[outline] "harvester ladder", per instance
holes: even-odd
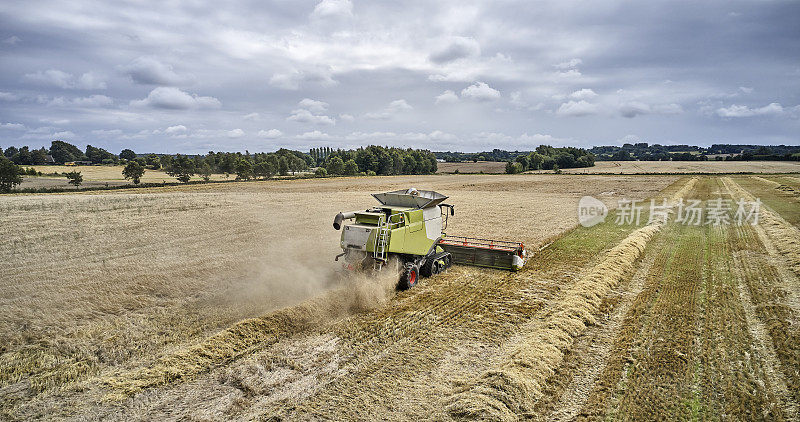
[[[402,212],[397,212],[389,216],[387,220],[379,222],[373,250],[373,256],[376,270],[380,270],[386,262],[388,253],[388,243],[391,230],[403,224]]]
[[[384,223],[379,225],[376,240],[375,246],[373,250],[373,256],[376,261],[382,265],[386,260],[387,251],[388,243],[389,230],[388,223]]]

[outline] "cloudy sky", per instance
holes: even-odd
[[[631,142],[709,144],[713,143],[800,144],[800,1],[598,2],[466,1],[379,2],[354,0],[190,1],[3,1],[0,12],[0,145],[49,145],[51,139],[64,139],[82,146],[88,143],[118,152],[125,146],[140,152],[268,151],[283,147],[305,150],[317,146],[349,147],[372,144],[420,147],[440,150],[530,149],[540,144],[586,146]]]

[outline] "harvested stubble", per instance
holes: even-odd
[[[778,250],[787,260],[791,269],[800,276],[800,230],[785,220],[775,213],[763,207],[760,209],[759,223],[764,229],[767,234],[772,240]],[[721,178],[725,186],[738,197],[754,201],[754,197],[729,177]]]
[[[629,273],[652,237],[661,230],[666,221],[660,221],[636,230],[611,250],[603,260],[552,304],[554,311],[541,317],[523,330],[520,341],[507,352],[498,366],[483,373],[479,379],[454,394],[448,399],[447,410],[451,416],[458,418],[474,418],[486,420],[517,420],[519,416],[533,411],[535,404],[542,395],[545,382],[562,361],[565,351],[572,345],[574,338],[588,326],[595,323],[594,316],[608,292],[619,283],[624,276]],[[672,196],[671,203],[683,197],[693,188],[697,181],[694,177]]]
[[[168,383],[206,371],[211,368],[230,361],[245,354],[253,352],[253,348],[264,348],[290,335],[321,325],[345,315],[372,308],[386,301],[389,297],[396,277],[390,274],[384,274],[377,284],[372,280],[361,280],[306,301],[296,306],[287,307],[258,318],[246,319],[192,347],[161,357],[152,367],[142,368],[108,377],[103,381],[113,390],[105,398],[113,400],[120,400],[147,388]]]

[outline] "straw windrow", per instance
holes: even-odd
[[[776,248],[787,260],[790,268],[798,275],[800,275],[800,231],[794,226],[775,213],[770,210],[766,209],[762,206],[759,215],[759,224],[764,230],[769,237]],[[729,177],[724,177],[722,180],[724,185],[739,198],[743,198],[754,202],[756,198]]]
[[[448,400],[447,410],[451,416],[458,418],[471,418],[506,421],[518,419],[520,415],[530,412],[543,393],[544,383],[562,361],[565,352],[572,345],[574,338],[588,326],[595,323],[594,315],[598,310],[604,297],[629,273],[649,242],[661,229],[667,221],[659,221],[636,230],[608,252],[605,258],[585,276],[568,289],[562,297],[552,304],[553,312],[543,316],[524,329],[519,342],[514,345],[502,357],[499,365],[485,372],[475,381],[453,395]],[[672,203],[685,196],[695,186],[697,179],[693,178],[669,198]]]

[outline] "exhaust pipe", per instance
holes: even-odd
[[[355,217],[355,212],[349,212],[345,213],[339,212],[335,217],[333,222],[333,226],[335,230],[339,230],[341,229],[342,221],[346,219],[351,219]]]

